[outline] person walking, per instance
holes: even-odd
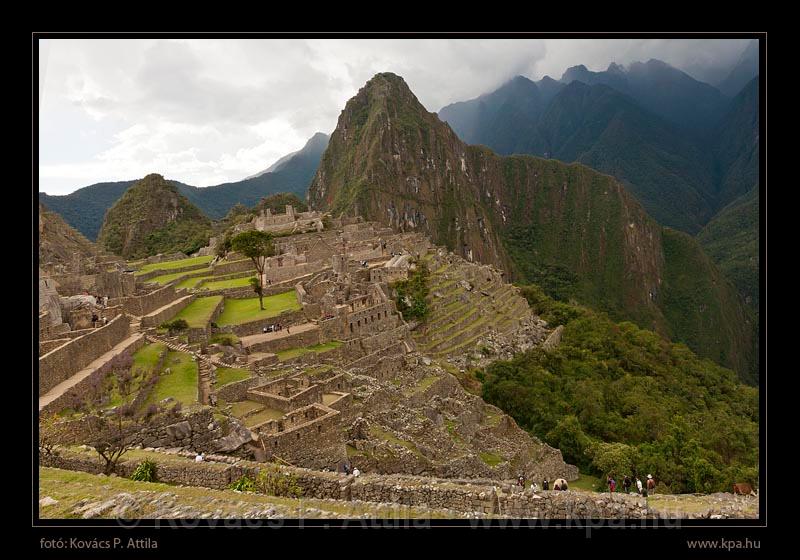
[[[643,485],[641,479],[637,477],[636,480],[637,491],[641,496],[643,489]]]
[[[631,480],[630,476],[626,475],[624,478],[623,482],[624,490],[627,495],[630,491],[631,484]]]
[[[656,485],[654,480],[651,474],[647,474],[647,486],[648,494],[653,493],[654,493],[655,487]]]
[[[543,482],[542,488],[546,491],[549,490],[549,483],[547,478],[545,478]]]

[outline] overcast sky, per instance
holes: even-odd
[[[390,40],[299,39],[257,40],[58,40],[40,41],[39,72],[39,127],[40,189],[50,194],[65,194],[92,183],[140,178],[152,172],[199,187],[240,180],[269,166],[280,157],[299,148],[317,131],[331,133],[347,100],[376,72],[390,71],[402,76],[428,111],[491,91],[516,74],[538,79],[548,74],[557,80],[567,67],[582,63],[592,70],[604,70],[610,62],[625,64],[657,57],[711,84],[722,79],[746,47],[748,40],[535,39],[519,40],[436,39]]]

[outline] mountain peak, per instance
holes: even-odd
[[[624,66],[620,65],[615,62],[611,62],[607,68],[607,72],[612,73],[617,73],[621,74],[625,73],[625,71]]]
[[[135,183],[106,213],[98,238],[98,243],[106,249],[125,258],[138,258],[155,254],[181,252],[188,254],[207,244],[211,232],[210,220],[169,182],[160,174],[152,173]]]

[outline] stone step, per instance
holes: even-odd
[[[471,323],[460,330],[452,333],[448,338],[438,341],[433,344],[426,347],[424,351],[438,353],[446,351],[453,346],[459,345],[461,342],[455,342],[458,338],[465,337],[469,338],[475,335],[479,335],[486,332],[486,327],[491,325],[487,318],[482,317]]]

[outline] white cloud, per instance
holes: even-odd
[[[716,64],[733,64],[745,43],[647,40],[421,39],[395,39],[137,40],[58,40],[40,42],[40,190],[61,195],[94,182],[131,179],[153,172],[200,187],[241,179],[265,168],[281,156],[298,149],[315,131],[331,132],[346,101],[376,72],[389,71],[402,75],[427,110],[434,111],[451,102],[473,98],[520,74],[536,78],[548,73],[558,78],[566,67],[582,63],[593,69],[605,68],[611,60],[623,63],[657,57],[679,67],[709,68]]]

